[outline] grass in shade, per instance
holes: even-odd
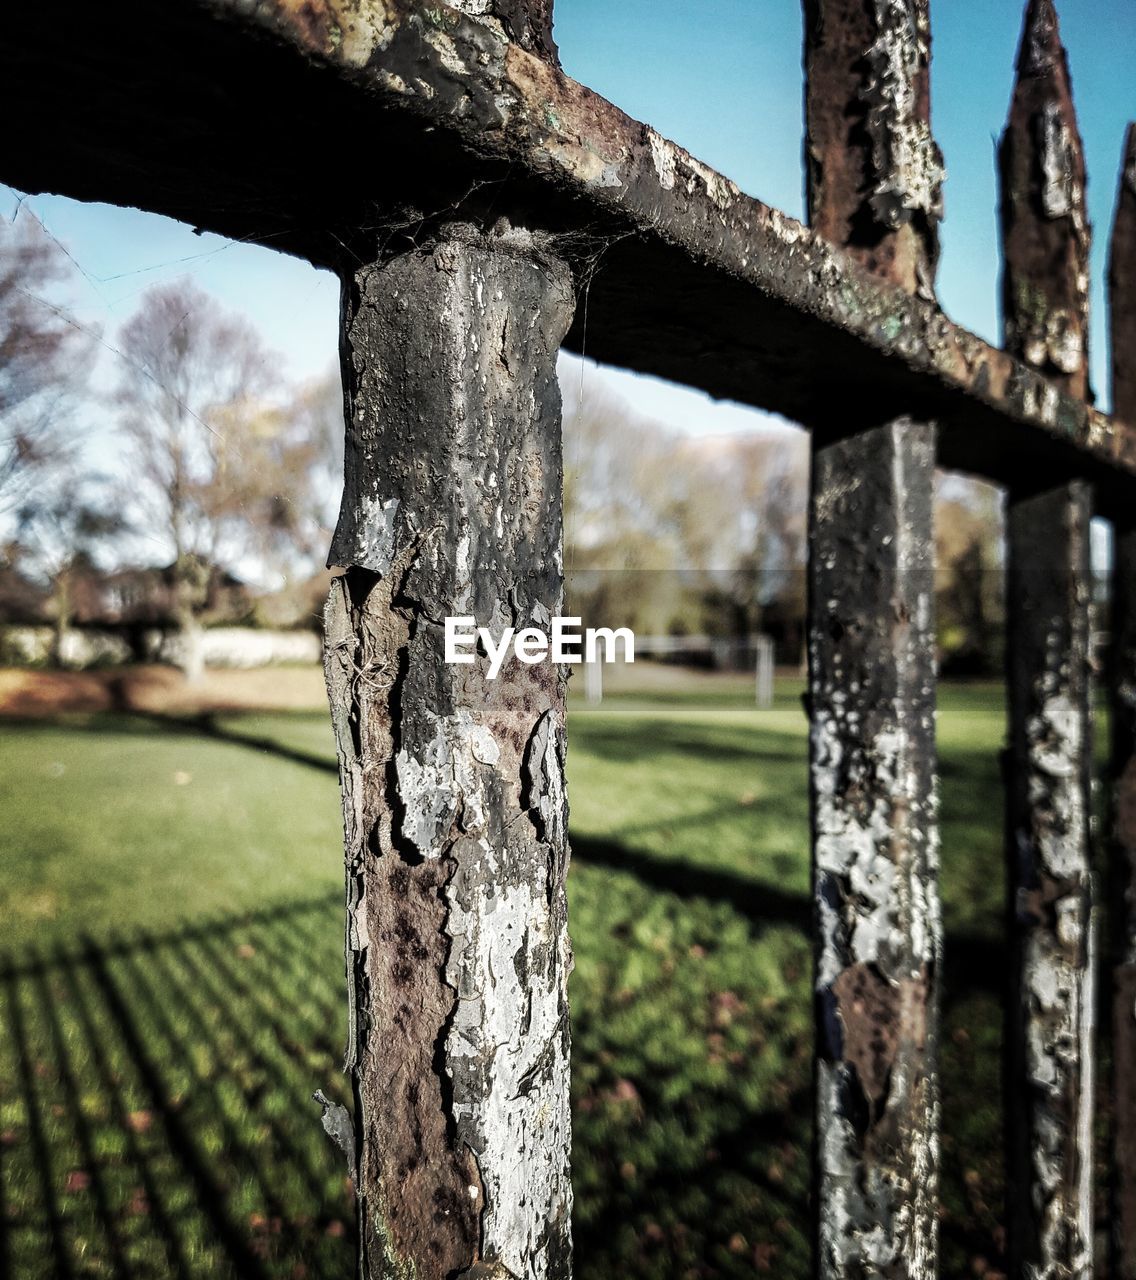
[[[0,1274],[18,1277],[341,1277],[351,1274],[354,1225],[345,1168],[320,1128],[313,1088],[346,1101],[339,1063],[345,1031],[341,946],[339,811],[330,732],[323,712],[180,715],[106,713],[0,727]],[[570,714],[575,1155],[577,1275],[592,1278],[808,1275],[811,1026],[805,722],[798,683],[781,682],[773,709],[755,710],[747,681],[609,697],[598,709],[573,702]],[[940,716],[947,949],[944,1052],[944,1275],[999,1264],[1000,1164],[1001,807],[996,756],[1004,732],[1000,692],[991,686],[944,689]]]

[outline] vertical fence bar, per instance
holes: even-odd
[[[938,1088],[936,1069],[941,938],[935,772],[932,490],[936,445],[935,426],[905,418],[885,423],[847,418],[809,424],[812,430],[809,560],[810,785],[815,916],[817,1273],[826,1280],[888,1275],[899,1280],[930,1280],[937,1274]],[[805,39],[808,190],[811,224],[877,273],[924,297],[932,295],[943,174],[929,124],[929,20],[926,0],[805,0]]]
[[[1115,523],[1112,610],[1112,647],[1109,677],[1111,724],[1111,829],[1109,906],[1112,916],[1113,1075],[1112,1080],[1113,1131],[1112,1136],[1113,1173],[1112,1272],[1115,1280],[1136,1280],[1136,513]],[[1129,126],[1126,136],[1109,258],[1109,300],[1113,415],[1129,423],[1136,423],[1136,125]]]
[[[326,672],[342,775],[348,891],[349,1068],[355,1095],[355,1181],[359,1196],[361,1275],[438,1280],[464,1276],[566,1280],[571,1272],[566,898],[567,814],[563,774],[565,683],[557,666],[510,663],[491,681],[484,656],[459,666],[444,662],[444,618],[472,614],[482,626],[545,627],[562,609],[562,471],[557,353],[573,312],[572,283],[567,270],[520,229],[485,236],[472,227],[450,225],[409,252],[361,267],[344,284],[343,363],[348,415],[344,500],[330,560],[348,569],[333,585],[326,612]]]
[[[1044,492],[1010,491],[1007,515],[1007,672],[1010,722],[1007,767],[1008,912],[1013,952],[1006,1044],[1007,1220],[1010,1275],[1082,1278],[1092,1276],[1093,930],[1090,843],[1091,784],[1089,487],[1074,481]],[[1088,395],[1087,355],[1088,227],[1084,198],[1085,174],[1066,61],[1052,0],[1032,0],[1027,7],[1011,108],[1000,151],[1004,339],[1006,348],[1079,398]]]

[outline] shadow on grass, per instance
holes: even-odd
[[[352,1272],[354,1219],[340,1157],[327,1145],[310,1092],[335,1081],[339,1022],[338,895],[199,923],[159,936],[140,934],[43,953],[33,949],[0,967],[4,1035],[0,1174],[5,1212],[0,1219],[0,1273],[13,1276],[234,1277],[264,1280],[277,1276],[339,1277]]]
[[[591,719],[574,724],[569,720],[569,736],[580,735],[590,753],[624,765],[668,755],[720,763],[787,764],[803,768],[805,763],[805,744],[803,736],[770,729],[743,721],[718,725],[692,724],[653,718],[648,733],[629,734],[626,723],[620,723],[620,711],[616,708],[604,722]]]
[[[273,737],[243,734],[221,723],[218,713],[208,712],[178,716],[136,709],[128,710],[129,715],[167,731],[178,732],[246,748],[324,772],[338,774],[338,766],[334,757],[320,755],[294,748]]]
[[[336,1077],[341,999],[339,943],[341,904],[336,894],[201,921],[159,935],[145,931],[4,957],[0,965],[0,1068],[4,1129],[0,1146],[0,1264],[5,1275],[150,1277],[267,1279],[279,1276],[336,1277],[351,1274],[355,1227],[339,1156],[323,1135],[309,1094]],[[609,1149],[603,1130],[584,1124],[575,1157],[582,1168],[612,1167],[610,1200],[576,1232],[582,1274],[609,1274],[611,1237],[627,1214],[667,1214],[667,1206],[684,1191],[688,1176],[662,1168],[631,1189],[624,1184],[620,1152]],[[768,1149],[800,1140],[807,1102],[795,1099],[784,1111],[751,1110],[738,1099],[713,1120],[713,1163],[705,1168],[705,1186],[736,1202],[738,1180],[761,1196]],[[769,1183],[779,1215],[804,1218],[806,1203]],[[584,842],[580,861],[615,867],[617,850]],[[658,1098],[648,1123],[667,1123],[673,1108]],[[671,1275],[666,1258],[647,1250],[657,1275]]]
[[[661,859],[601,838],[572,836],[572,860],[591,866],[626,872],[649,887],[684,898],[698,898],[725,904],[758,926],[784,925],[808,934],[811,928],[812,907],[811,900],[741,874],[672,859]],[[947,998],[968,996],[976,992],[1002,993],[1008,951],[1000,938],[971,929],[948,929],[944,943]]]
[[[243,747],[322,772],[337,775],[338,767],[334,754],[323,755],[290,746],[276,737],[242,733],[222,721],[242,718],[250,714],[244,710],[218,712],[208,711],[191,714],[157,712],[127,705],[108,712],[102,711],[83,716],[43,717],[3,717],[4,726],[30,728],[61,727],[70,732],[102,734],[110,730],[143,732],[152,729],[167,735],[194,737]],[[275,711],[272,715],[279,720],[291,713]],[[292,713],[305,720],[308,713]]]
[[[0,1150],[5,1215],[0,1220],[0,1265],[6,1275],[80,1276],[92,1257],[114,1276],[329,1277],[351,1274],[354,1220],[337,1153],[325,1142],[309,1093],[336,1078],[341,995],[338,894],[232,917],[200,921],[160,936],[142,933],[45,953],[34,950],[0,967],[5,1041],[6,1119]],[[775,1170],[789,1148],[803,1160],[810,1128],[808,1093],[798,1088],[771,1109],[724,1095],[721,1116],[712,1120],[712,1154],[699,1175],[710,1204],[776,1206],[775,1221],[801,1227],[809,1213],[802,1186],[786,1187]],[[605,1192],[576,1232],[581,1274],[600,1275],[623,1223],[668,1224],[668,1206],[688,1193],[691,1170],[656,1169],[628,1186],[609,1132],[589,1118],[579,1126],[576,1165],[601,1172]],[[574,854],[581,865],[631,874],[650,892],[724,902],[759,928],[780,924],[804,933],[809,917],[808,901],[732,875],[652,858],[610,842],[578,838]],[[951,986],[956,995],[987,987],[999,969],[982,940],[955,938]],[[652,1252],[650,1234],[618,1250],[634,1274],[672,1275],[671,1235]],[[665,1122],[666,1102],[652,1099],[650,1078],[639,1078],[638,1088],[649,1102],[646,1123]],[[590,1039],[586,1033],[577,1054],[586,1066]]]
[[[47,953],[33,950],[0,967],[5,1048],[0,1045],[0,1274],[80,1276],[95,1257],[106,1274],[122,1276],[327,1277],[351,1274],[353,1215],[339,1159],[322,1134],[309,1094],[335,1080],[342,1037],[341,905],[337,894],[234,917],[199,921],[161,936],[134,934]],[[788,1277],[808,1274],[791,1231],[806,1232],[809,1210],[803,1174],[782,1175],[790,1153],[801,1169],[811,1130],[807,1043],[782,1096],[739,1061],[736,1082],[703,1093],[702,1060],[690,1059],[682,1094],[667,1095],[639,1047],[658,1005],[667,1004],[675,1024],[697,1021],[701,1010],[672,996],[673,972],[626,1008],[627,1041],[617,1043],[604,1019],[620,998],[597,986],[577,988],[578,1066],[597,1080],[577,1125],[577,1247],[580,1276],[735,1275],[764,1269],[772,1254],[733,1251],[748,1222],[767,1214],[769,1238],[790,1240],[775,1268]],[[974,1202],[975,1153],[998,1148],[975,1104],[985,1085],[996,1093],[997,1007],[1006,963],[996,926],[981,929],[977,913],[964,908],[945,940],[947,1025],[967,1035],[948,1044],[944,1131],[975,1136],[944,1159],[944,1181],[952,1212],[943,1230],[957,1257],[990,1256],[995,1215]],[[748,965],[770,926],[789,930],[805,955],[812,911],[809,898],[746,873],[629,847],[618,839],[574,835],[573,856],[580,867],[630,876],[652,905],[670,896],[675,917],[707,903],[743,919],[738,965]],[[334,760],[234,728],[215,715],[169,716],[131,711],[139,730],[192,735],[243,747],[334,774]],[[959,830],[990,823],[989,762],[957,754],[944,766],[944,785]],[[642,754],[693,752],[802,766],[801,744],[739,749],[732,729],[709,742],[680,725],[657,738]],[[636,1128],[656,1128],[660,1146],[691,1139],[684,1159],[627,1171]],[[602,894],[581,949],[611,950],[613,910]],[[750,999],[754,1055],[772,1051],[774,1019]],[[596,754],[626,759],[627,736],[604,735]],[[790,1002],[805,1011],[810,996],[807,972],[791,980]],[[684,1232],[693,1249],[711,1241],[722,1257],[682,1256]],[[729,819],[737,805],[666,824]],[[629,969],[655,943],[631,939]],[[649,823],[620,834],[651,842]],[[597,726],[587,726],[588,748],[596,747]],[[690,1198],[696,1182],[705,1202]]]

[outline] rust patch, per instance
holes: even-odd
[[[925,1046],[927,1026],[927,991],[925,978],[901,980],[894,984],[887,981],[874,966],[860,963],[850,966],[841,972],[831,985],[843,1031],[843,1060],[854,1068],[866,1098],[870,1101],[874,1115],[879,1115],[887,1096],[892,1069],[901,1042],[921,1049]]]
[[[1031,0],[1026,16],[1018,59],[1018,72],[1008,120],[999,149],[1003,258],[1003,306],[1006,349],[1044,374],[1077,399],[1089,398],[1087,350],[1089,227],[1085,199],[1085,162],[1073,102],[1070,75],[1052,0]]]
[[[329,53],[333,51],[334,45],[331,36],[332,31],[338,29],[338,22],[332,0],[272,0],[273,6],[280,18],[299,39],[302,44],[313,52]]]
[[[455,1143],[444,1075],[438,1071],[435,1059],[456,1002],[456,994],[443,978],[449,947],[443,890],[455,867],[451,857],[408,864],[389,844],[381,856],[372,859],[368,879],[368,979],[372,1005],[381,1018],[381,1032],[368,1038],[369,1057],[359,1078],[370,1095],[367,1113],[372,1186],[379,1186],[389,1244],[398,1259],[415,1259],[422,1276],[446,1277],[478,1257],[482,1194],[471,1200],[469,1186],[481,1187],[475,1159]],[[373,737],[390,730],[375,714]],[[390,833],[379,828],[378,844]],[[390,823],[389,811],[380,822]]]
[[[807,84],[806,96],[809,221],[815,230],[859,261],[873,274],[896,284],[908,292],[931,298],[938,251],[937,225],[941,215],[942,158],[930,134],[930,30],[926,0],[899,5],[851,0],[805,0]]]
[[[368,1161],[363,1173],[363,1183],[379,1190],[383,1226],[394,1258],[417,1261],[420,1275],[443,1278],[462,1268],[477,1256],[481,1194],[473,1201],[467,1188],[480,1185],[473,1155],[454,1151],[448,1131],[445,1103],[433,1063],[433,1044],[447,1022],[453,994],[440,992],[434,965],[440,959],[433,948],[422,954],[418,980],[397,977],[381,963],[371,968],[377,981],[390,983],[385,1000],[383,1033],[374,1048],[376,1079],[388,1081],[386,1090],[374,1089],[368,1107]],[[395,912],[377,924],[379,938],[391,938],[395,954],[406,954],[406,944],[400,935],[408,931],[423,939],[428,929],[440,929],[440,915],[428,905],[440,867],[436,861],[416,868],[411,894]],[[434,1039],[423,1037],[433,1029]]]
[[[360,1203],[367,1254],[398,1266],[415,1259],[422,1277],[445,1277],[469,1265],[478,1255],[482,1193],[473,1155],[454,1142],[447,1098],[434,1059],[455,1005],[455,994],[443,978],[448,949],[443,891],[454,867],[448,858],[407,863],[395,847],[388,764],[397,747],[400,706],[396,676],[411,632],[407,614],[392,604],[406,570],[405,557],[386,581],[354,569],[332,589],[347,593],[354,649],[328,651],[328,677],[343,775],[348,882],[363,886],[350,906],[348,960],[351,1009],[348,1058],[357,1068],[360,1182],[377,1201]]]

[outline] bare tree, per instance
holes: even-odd
[[[629,406],[603,389],[592,389],[567,412],[564,420],[566,544],[575,598],[584,596],[594,613],[645,630],[669,629],[673,625],[707,626],[718,632],[748,634],[760,625],[763,608],[777,598],[804,616],[805,515],[808,478],[807,440],[803,433],[758,433],[733,436],[686,437],[663,425],[637,416]]]
[[[1000,668],[1004,619],[1002,575],[1004,523],[999,490],[974,478],[950,474],[937,478],[935,518],[936,612],[941,669],[950,673],[968,675],[991,674]]]
[[[89,570],[98,556],[127,526],[113,502],[106,477],[84,474],[71,467],[55,465],[47,482],[35,486],[16,512],[17,539],[30,565],[51,587],[51,611],[54,630],[51,657],[55,666],[65,665],[67,641],[74,613],[75,589],[84,570]]]
[[[806,522],[808,486],[808,445],[804,433],[782,434],[763,433],[724,439],[712,459],[715,482],[704,492],[705,518],[715,520],[718,528],[713,565],[728,568],[727,578],[736,631],[742,636],[762,630],[764,609],[776,600],[791,605],[803,620],[805,609]]]
[[[247,321],[225,313],[213,299],[188,281],[150,289],[118,338],[123,359],[117,396],[121,429],[129,446],[127,495],[148,530],[158,537],[172,560],[176,621],[182,636],[183,668],[190,679],[201,675],[200,613],[206,603],[210,580],[220,566],[235,566],[251,554],[250,530],[273,519],[287,528],[287,503],[274,486],[279,480],[278,462],[283,420],[267,399],[275,383],[276,362]]]
[[[54,300],[74,273],[62,248],[49,236],[33,213],[23,209],[13,221],[0,224],[0,513],[10,512],[24,501],[45,467],[66,452],[61,429],[78,391],[86,383],[92,351],[91,336],[80,329],[64,307]]]
[[[565,550],[571,607],[594,621],[629,625],[646,634],[665,630],[691,610],[692,600],[677,570],[685,565],[681,523],[674,518],[680,497],[668,469],[676,437],[663,426],[637,416],[625,402],[598,386],[573,402],[564,419],[565,502]]]
[[[230,499],[247,517],[245,541],[267,593],[258,604],[258,616],[292,624],[305,615],[313,626],[318,624],[330,581],[324,562],[338,511],[343,469],[343,412],[341,384],[338,369],[286,392],[280,400],[255,406],[242,402],[215,415],[212,424],[226,436],[231,431],[241,440],[240,463],[232,477]]]
[[[340,374],[336,369],[324,377],[311,380],[290,391],[283,403],[265,408],[253,420],[244,438],[245,507],[264,512],[254,531],[259,552],[267,566],[287,579],[298,573],[308,574],[317,564],[322,567],[337,516],[343,472],[343,404]]]

